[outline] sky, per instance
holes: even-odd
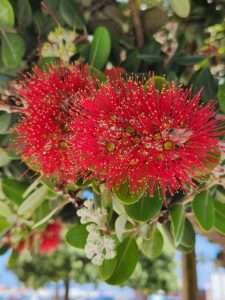
[[[196,251],[198,263],[197,266],[198,280],[199,288],[203,290],[210,284],[211,280],[211,276],[215,269],[214,259],[216,258],[217,254],[220,250],[219,245],[213,244],[209,242],[206,238],[197,235],[196,246]],[[8,252],[0,257],[0,285],[13,286],[15,287],[20,285],[15,275],[7,269],[6,265],[10,252]],[[180,279],[181,277],[180,263],[181,261],[181,254],[177,252],[175,258],[178,263],[178,268],[177,272]],[[89,288],[86,284],[85,289]],[[104,283],[101,288],[104,289]]]

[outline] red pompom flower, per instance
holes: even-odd
[[[74,180],[75,174],[75,168],[74,161],[70,159],[72,150],[67,142],[70,132],[70,125],[71,121],[70,110],[71,103],[77,103],[76,95],[78,91],[86,88],[88,80],[88,68],[76,65],[65,67],[63,66],[58,67],[54,66],[45,71],[41,71],[38,67],[35,67],[32,75],[25,76],[25,81],[22,82],[23,87],[19,90],[19,96],[27,106],[24,112],[24,116],[14,130],[18,135],[15,141],[17,149],[23,160],[28,162],[30,166],[34,166],[45,175],[52,176],[61,181],[66,181],[71,178]]]
[[[56,250],[60,245],[60,241],[61,241],[60,235],[62,227],[61,221],[60,220],[56,220],[54,223],[47,225],[47,226],[44,231],[40,234],[39,246],[39,250],[41,254],[47,253],[50,251]]]
[[[82,93],[78,96],[83,99],[81,106],[81,114],[79,118],[75,118],[71,124],[71,141],[76,147],[74,154],[74,160],[82,166],[81,174],[87,178],[96,178],[99,182],[104,181],[107,187],[118,186],[127,179],[133,193],[148,189],[152,195],[155,189],[162,190],[164,197],[168,190],[172,195],[180,189],[186,190],[190,185],[194,186],[193,179],[199,180],[206,171],[208,174],[219,158],[214,155],[219,152],[218,147],[218,137],[220,130],[220,120],[215,118],[214,104],[213,100],[203,107],[200,103],[199,92],[191,98],[191,91],[171,84],[160,92],[155,88],[154,83],[147,83],[146,86],[134,79],[125,81],[121,79],[116,83],[103,84],[97,88],[93,87],[91,93]]]

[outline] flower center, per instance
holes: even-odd
[[[173,147],[173,143],[170,141],[166,141],[163,145],[164,149],[167,150],[171,150]]]
[[[111,153],[114,152],[115,148],[116,150],[116,144],[112,141],[110,141],[106,143],[106,147],[107,151]]]
[[[60,149],[67,149],[68,147],[68,145],[66,141],[59,141],[58,145]]]

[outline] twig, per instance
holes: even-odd
[[[140,17],[139,11],[136,0],[129,0],[129,4],[133,19],[133,21],[135,29],[136,43],[138,48],[141,48],[144,44],[144,37],[141,20]]]

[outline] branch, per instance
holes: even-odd
[[[129,4],[132,16],[135,29],[136,43],[138,48],[141,48],[144,44],[144,37],[141,20],[140,17],[139,10],[137,5],[136,0],[129,0]]]

